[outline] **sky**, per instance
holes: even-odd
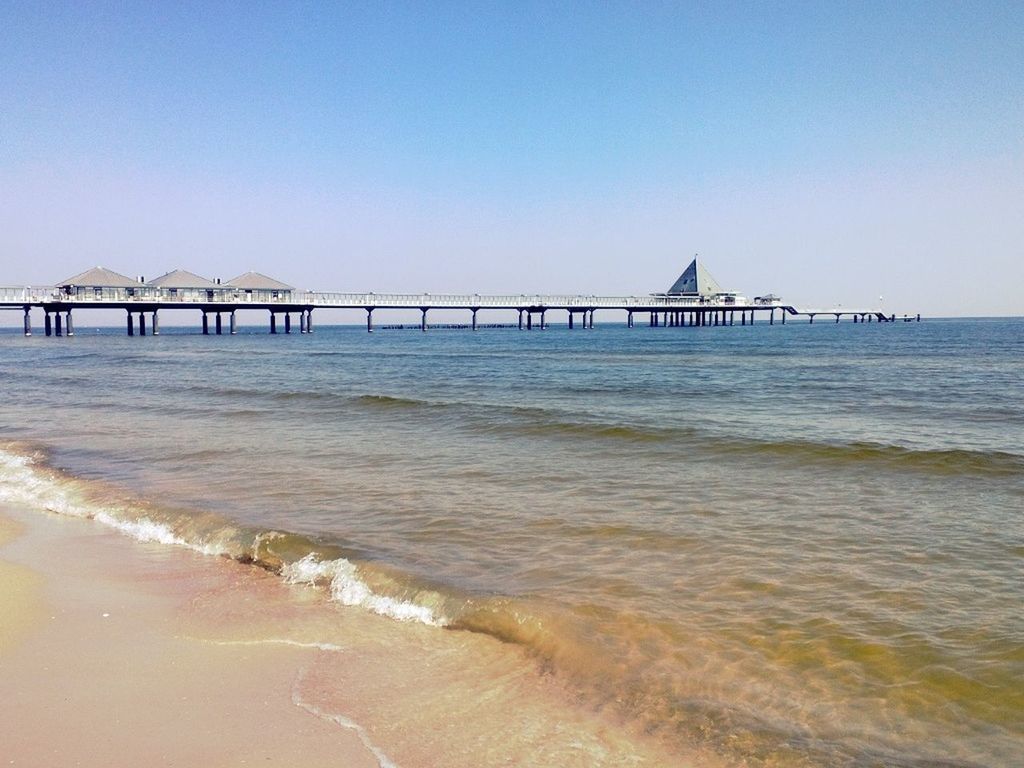
[[[696,253],[722,286],[751,296],[772,292],[800,305],[862,307],[935,316],[1024,314],[1024,4],[1017,2],[412,3],[0,2],[0,285],[51,284],[96,265],[148,279],[178,267],[223,280],[252,269],[316,291],[639,294],[666,290]]]

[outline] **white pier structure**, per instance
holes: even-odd
[[[23,310],[25,335],[32,335],[30,312],[33,307],[43,308],[45,335],[74,335],[72,310],[92,308],[121,309],[127,312],[127,335],[159,333],[159,312],[185,308],[202,312],[202,333],[237,333],[236,312],[245,309],[269,311],[271,334],[277,333],[280,317],[285,334],[292,331],[292,317],[297,314],[300,333],[313,333],[313,309],[355,309],[365,311],[367,331],[374,331],[374,311],[391,309],[416,310],[421,312],[420,329],[427,331],[429,310],[464,310],[470,312],[469,328],[478,329],[478,313],[483,310],[517,311],[519,329],[548,328],[547,313],[554,311],[567,313],[568,327],[592,328],[597,310],[625,311],[627,327],[635,326],[635,315],[640,314],[650,327],[698,327],[754,324],[757,314],[774,325],[777,313],[782,324],[788,316],[806,316],[813,324],[815,316],[850,317],[855,322],[893,322],[897,319],[878,310],[845,308],[813,309],[798,308],[771,295],[749,299],[737,293],[722,290],[695,258],[667,292],[655,295],[607,296],[566,294],[498,295],[464,294],[395,294],[301,291],[272,278],[250,272],[222,284],[179,269],[148,282],[98,267],[49,287],[0,287],[0,309]]]

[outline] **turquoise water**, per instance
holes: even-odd
[[[254,561],[298,580],[312,575],[344,603],[406,621],[493,635],[528,648],[531,660],[574,685],[586,706],[614,709],[681,751],[694,743],[749,765],[1014,765],[1024,744],[1024,320],[953,320],[916,323],[674,328],[598,326],[593,330],[366,331],[319,326],[313,335],[268,336],[262,328],[217,338],[165,327],[160,337],[128,338],[115,329],[62,339],[0,334],[0,440],[7,441],[0,473],[0,496],[119,524],[126,532]]]

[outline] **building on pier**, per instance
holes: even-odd
[[[205,278],[182,269],[176,269],[150,281],[146,285],[156,291],[154,295],[165,301],[179,301],[190,302],[213,301],[220,299],[226,290],[219,282]]]
[[[725,305],[733,305],[743,303],[742,298],[737,292],[724,290],[695,256],[691,262],[665,294],[658,294],[668,297],[685,297],[694,298],[704,303],[709,303]]]
[[[289,303],[293,301],[294,287],[260,273],[249,271],[229,281],[226,285],[237,292],[239,300],[245,302],[263,303],[274,302]]]
[[[141,298],[146,292],[142,279],[134,279],[101,266],[97,266],[57,283],[56,288],[60,298],[68,300],[86,300],[93,301],[118,300],[124,297]]]

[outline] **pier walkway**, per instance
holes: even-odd
[[[365,311],[367,331],[374,331],[374,313],[383,310],[419,310],[421,331],[429,329],[428,314],[431,310],[462,310],[470,313],[469,329],[478,329],[477,314],[482,310],[517,311],[519,329],[546,329],[550,312],[566,313],[568,327],[592,328],[597,310],[625,312],[627,327],[634,327],[637,314],[650,327],[723,326],[754,324],[756,316],[768,324],[785,323],[787,317],[807,317],[811,323],[819,316],[839,322],[844,317],[857,322],[895,322],[898,316],[877,310],[835,307],[816,309],[800,308],[771,297],[749,300],[740,296],[709,297],[656,294],[641,296],[426,294],[397,294],[279,291],[247,291],[228,285],[197,292],[148,286],[95,289],[91,292],[68,291],[66,287],[0,287],[0,309],[24,311],[24,334],[32,335],[31,310],[36,307],[44,311],[44,331],[47,336],[74,335],[73,310],[118,309],[127,312],[127,335],[159,333],[159,313],[169,310],[200,311],[203,333],[237,333],[237,313],[243,309],[269,312],[269,333],[292,332],[293,316],[298,316],[299,333],[312,333],[314,309],[353,309]],[[903,316],[901,320],[920,320],[920,316]]]

